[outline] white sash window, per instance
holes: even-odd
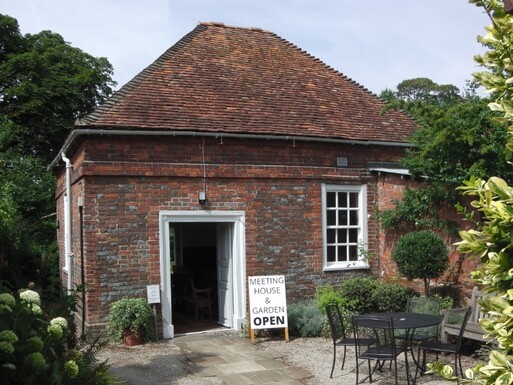
[[[362,268],[368,268],[367,253],[367,194],[365,185],[322,185],[323,227],[323,264],[324,270],[332,270]]]

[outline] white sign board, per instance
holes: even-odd
[[[285,282],[285,278],[282,274],[281,276],[254,276],[248,278],[249,288],[250,317],[251,327],[253,329],[288,328]]]
[[[147,285],[147,300],[149,304],[161,303],[160,302],[160,289],[159,285]]]

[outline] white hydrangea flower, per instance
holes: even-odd
[[[56,325],[60,326],[63,330],[67,329],[68,325],[67,326],[67,321],[65,318],[61,317],[55,317],[57,318],[53,318],[50,322],[51,325]]]
[[[36,315],[41,315],[43,314],[42,310],[40,306],[36,304],[32,304],[31,307],[32,313]]]
[[[14,297],[10,294],[6,293],[1,293],[0,296],[0,314],[3,313],[11,313],[15,307],[16,305],[16,301]]]
[[[47,328],[47,332],[58,339],[61,339],[63,336],[63,332],[62,328],[58,325],[54,324],[55,325],[49,325]]]
[[[25,302],[39,306],[41,304],[40,297],[38,293],[32,290],[25,290],[21,292],[20,293],[20,299],[24,300]]]

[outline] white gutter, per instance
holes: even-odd
[[[371,140],[366,141],[362,140],[353,140],[313,137],[281,135],[252,134],[239,134],[218,132],[199,132],[187,130],[176,130],[172,131],[158,130],[143,130],[115,129],[111,130],[107,129],[74,129],[67,138],[61,150],[62,152],[66,152],[78,136],[85,135],[110,135],[133,136],[183,136],[200,137],[229,138],[254,139],[267,140],[279,140],[302,141],[319,142],[358,145],[374,145],[394,147],[413,147],[411,143],[401,142],[375,141]],[[50,167],[56,167],[59,161],[59,155],[50,163]]]
[[[66,191],[64,195],[64,234],[65,262],[65,270],[67,270],[68,279],[67,280],[67,290],[69,296],[72,293],[73,277],[73,261],[72,242],[71,209],[72,194],[71,193],[71,170],[72,166],[70,160],[66,157],[64,152],[62,152],[61,156],[66,165]]]

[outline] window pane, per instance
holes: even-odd
[[[353,208],[358,208],[358,193],[352,192],[354,193],[350,193],[350,207]]]
[[[347,246],[338,246],[338,261],[347,261]]]
[[[327,213],[327,224],[328,226],[332,226],[336,225],[336,211],[334,210],[328,210]]]
[[[332,229],[328,229],[327,232],[327,243],[332,244],[336,242],[336,230]]]
[[[357,261],[358,259],[357,246],[355,245],[353,246],[349,246],[349,260],[352,261]]]
[[[358,225],[358,211],[354,210],[352,210],[348,213],[350,213],[350,225],[354,226]]]
[[[349,229],[349,242],[353,243],[357,243],[358,239],[358,229]]]
[[[341,243],[346,243],[347,241],[347,230],[345,229],[339,229],[338,232],[338,242]]]
[[[327,207],[336,207],[336,193],[332,192],[328,192],[327,195]]]
[[[338,195],[338,207],[347,207],[347,193],[343,192],[339,192]]]
[[[338,225],[341,226],[347,226],[348,216],[348,215],[347,211],[343,210],[339,210],[338,213]]]
[[[335,262],[336,258],[336,251],[335,246],[328,246],[327,249],[327,261],[330,262]]]

